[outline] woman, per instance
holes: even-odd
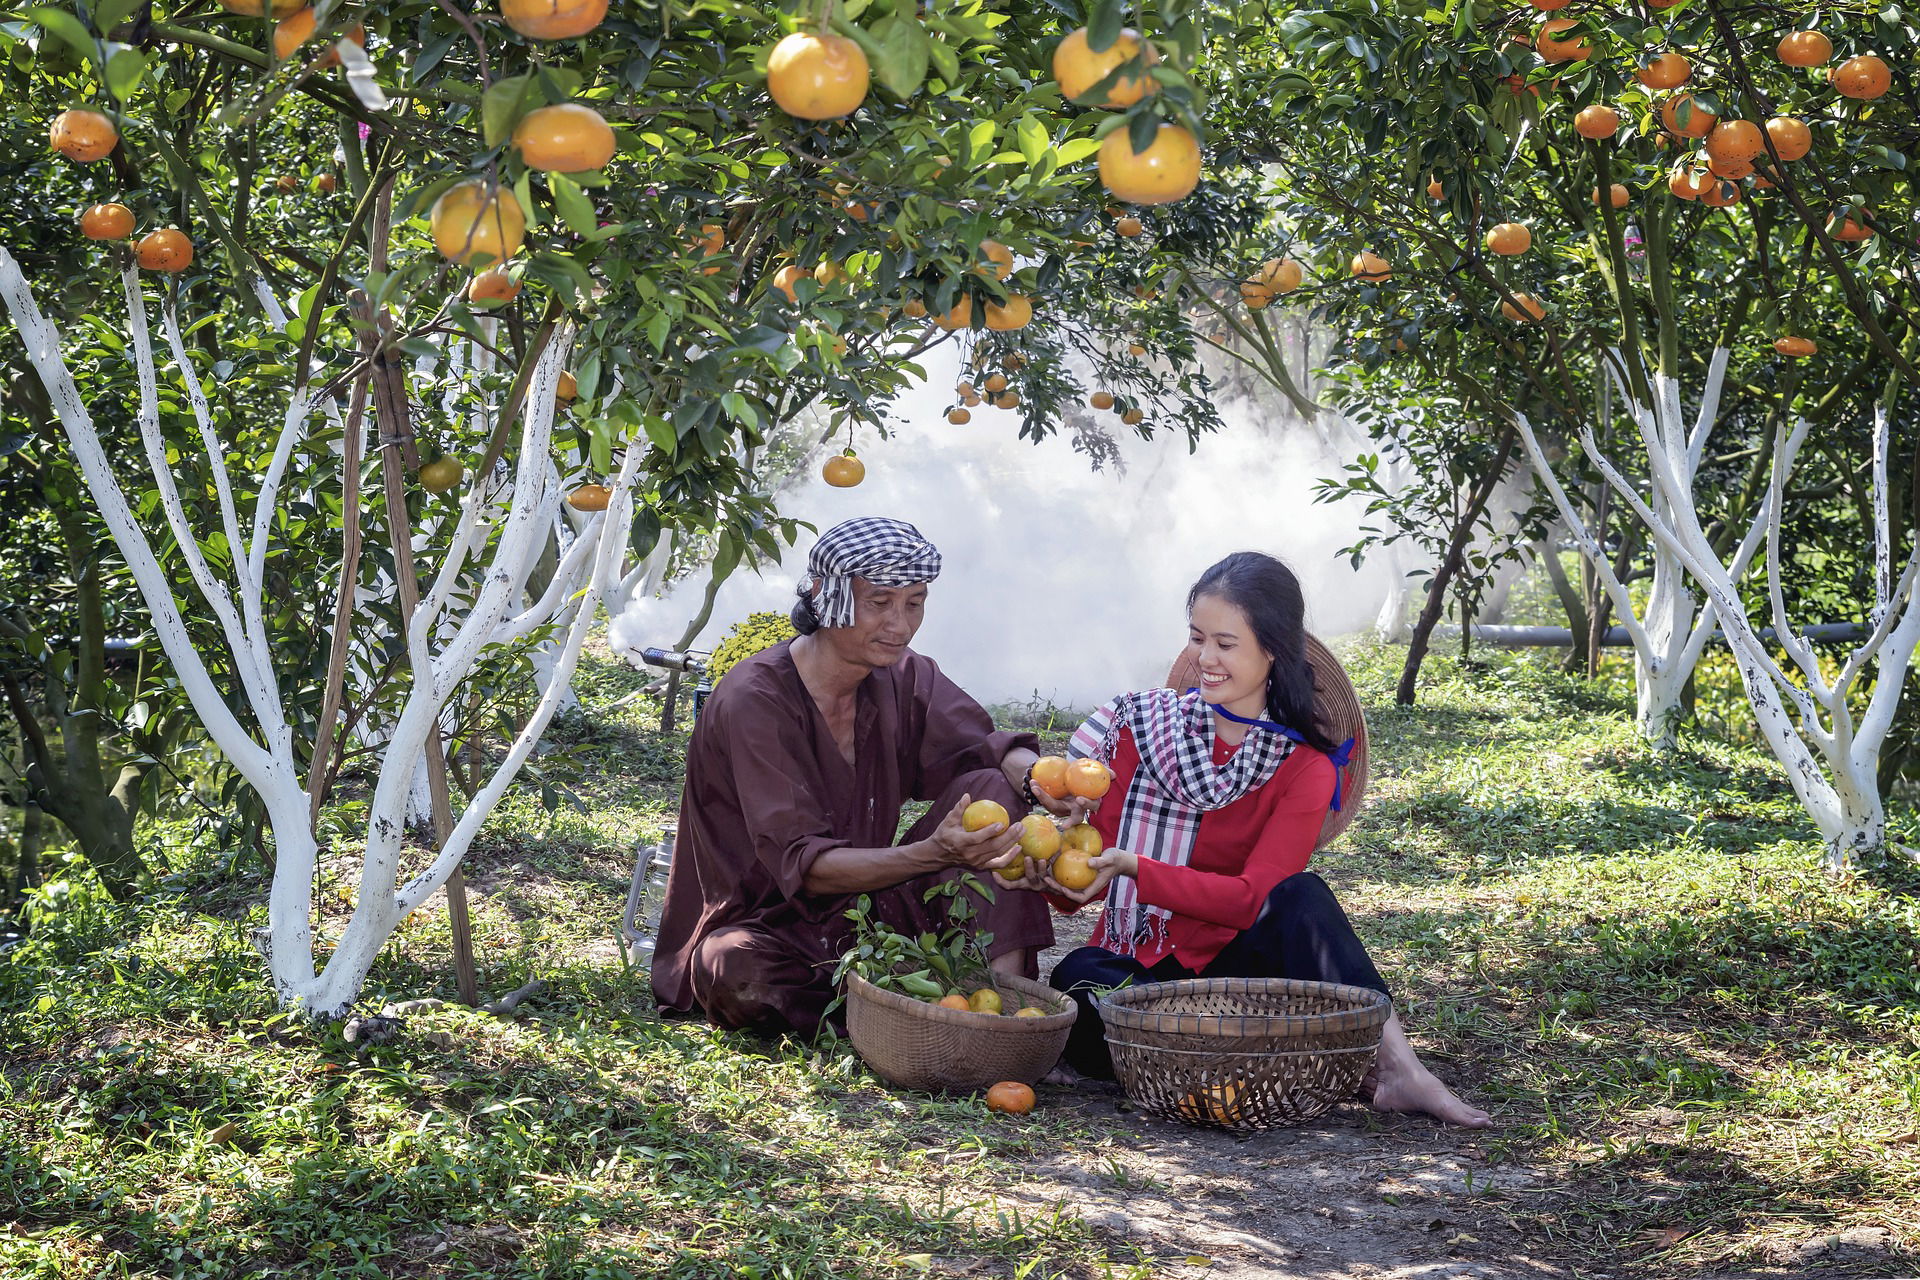
[[[1098,878],[1076,893],[1047,878],[1047,888],[1065,911],[1104,896],[1107,906],[1091,944],[1067,955],[1051,974],[1050,983],[1073,997],[1081,1009],[1063,1060],[1079,1073],[1109,1078],[1114,1074],[1092,993],[1121,985],[1195,977],[1286,977],[1388,989],[1324,881],[1306,868],[1336,788],[1335,748],[1314,724],[1312,675],[1305,657],[1304,603],[1298,581],[1282,562],[1262,554],[1242,551],[1211,567],[1189,592],[1189,651],[1201,672],[1196,690],[1160,689],[1120,696],[1080,726],[1069,751],[1105,760],[1115,772],[1113,786],[1090,819],[1108,848],[1090,862]],[[1487,1127],[1489,1116],[1460,1099],[1419,1062],[1395,1013],[1386,1023],[1374,1071],[1365,1083],[1375,1109],[1424,1113],[1456,1126]]]

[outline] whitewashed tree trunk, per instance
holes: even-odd
[[[1693,471],[1647,414],[1636,412],[1650,464],[1652,495],[1644,495],[1600,449],[1590,429],[1581,433],[1590,459],[1655,540],[1706,593],[1707,604],[1679,652],[1690,666],[1716,617],[1732,651],[1759,729],[1825,844],[1827,866],[1836,871],[1885,849],[1887,824],[1877,779],[1880,752],[1894,717],[1920,636],[1920,603],[1914,587],[1920,572],[1920,542],[1911,550],[1897,579],[1892,570],[1895,553],[1884,499],[1890,411],[1884,404],[1877,409],[1874,427],[1875,592],[1867,638],[1847,654],[1837,674],[1829,679],[1811,645],[1796,633],[1781,587],[1781,532],[1786,486],[1809,425],[1804,419],[1780,428],[1775,444],[1769,497],[1736,551],[1723,560],[1714,550],[1700,521],[1692,487]],[[1756,547],[1764,541],[1772,625],[1795,670],[1791,675],[1776,662],[1767,643],[1750,621],[1740,590]],[[1702,426],[1678,443],[1697,459],[1710,424],[1703,407]],[[1537,439],[1524,414],[1514,418],[1538,467],[1544,469]],[[1866,710],[1857,719],[1850,698],[1870,683]]]
[[[296,391],[286,408],[274,454],[260,478],[250,538],[231,497],[224,454],[170,315],[167,331],[200,431],[220,510],[219,530],[191,528],[165,456],[146,297],[136,267],[124,272],[129,348],[138,376],[137,426],[168,531],[204,608],[220,631],[224,652],[259,731],[257,740],[233,714],[193,641],[153,543],[136,518],[62,352],[59,332],[41,311],[15,258],[0,247],[0,293],[53,404],[98,509],[146,602],[159,643],[209,736],[262,801],[275,835],[276,857],[266,927],[258,937],[280,1003],[318,1017],[342,1017],[353,1004],[377,955],[399,922],[445,882],[548,725],[575,668],[604,583],[618,564],[630,518],[632,481],[642,450],[627,449],[609,508],[576,539],[541,598],[522,608],[531,542],[551,528],[560,498],[549,458],[555,391],[571,336],[558,334],[536,366],[523,417],[515,472],[503,512],[491,509],[490,485],[476,484],[463,504],[457,534],[406,636],[414,678],[379,759],[367,824],[357,904],[322,970],[316,967],[313,892],[317,853],[304,787],[264,625],[262,585],[278,491],[315,405],[311,390]],[[404,882],[403,840],[408,793],[433,728],[488,644],[510,642],[557,618],[566,622],[549,687],[499,766],[461,813],[448,840]],[[483,555],[493,543],[469,608],[449,609],[462,590],[462,566],[470,555]],[[230,578],[217,575],[200,547],[219,532],[232,550]]]

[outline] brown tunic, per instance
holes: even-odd
[[[883,848],[896,846],[902,805],[907,799],[940,800],[962,780],[1007,802],[1013,789],[996,770],[1008,750],[1038,747],[1034,735],[997,732],[985,710],[941,673],[934,661],[910,651],[897,665],[872,672],[857,690],[853,764],[850,768],[791,658],[787,641],[732,667],[705,704],[690,740],[678,835],[652,966],[652,989],[663,1011],[695,1010],[702,942],[721,929],[749,939],[755,952],[770,947],[818,972],[821,987],[851,934],[845,913],[860,895],[812,895],[804,889],[805,874],[820,853],[836,847]],[[983,906],[980,927],[995,932],[994,952],[1051,943],[1051,923],[1039,894],[1001,891],[994,906]],[[901,929],[917,932],[929,923],[918,891],[937,877],[926,876],[871,895],[876,913]],[[777,1019],[804,1027],[826,1001],[806,999]]]

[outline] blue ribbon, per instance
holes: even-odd
[[[1233,722],[1252,727],[1259,727],[1278,733],[1296,743],[1305,744],[1306,740],[1303,734],[1292,728],[1265,719],[1241,717],[1221,705],[1208,703],[1209,709]],[[1341,810],[1343,775],[1349,764],[1356,738],[1350,737],[1326,755],[1336,769],[1335,786],[1329,808],[1336,812]],[[1197,687],[1188,689],[1188,693],[1198,692]]]

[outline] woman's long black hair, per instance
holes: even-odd
[[[1235,606],[1247,617],[1259,647],[1273,659],[1267,685],[1268,717],[1299,732],[1308,745],[1325,752],[1334,749],[1315,717],[1312,672],[1305,655],[1304,598],[1298,579],[1284,563],[1269,555],[1251,551],[1233,553],[1207,569],[1190,590],[1187,602],[1189,613],[1200,596],[1213,596]]]

